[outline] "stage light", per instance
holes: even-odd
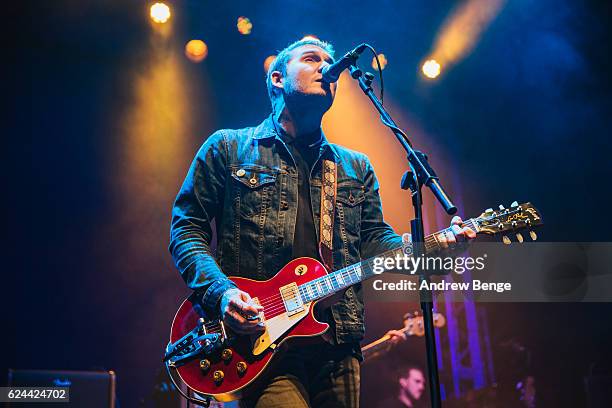
[[[244,35],[247,35],[251,33],[253,25],[252,24],[250,20],[246,17],[242,16],[238,18],[237,23],[237,28],[240,33]]]
[[[275,55],[271,55],[267,57],[264,62],[264,71],[267,73],[269,69],[270,66],[275,59],[276,57]]]
[[[382,54],[378,54],[378,58],[380,63],[380,66],[381,70],[384,70],[387,64],[387,59],[385,55],[381,53]],[[372,59],[372,63],[371,65],[373,69],[378,70],[378,66],[376,62],[376,58],[373,57]]]
[[[473,50],[483,33],[499,13],[505,4],[507,0],[468,0],[459,2],[449,15],[438,33],[433,48],[428,54],[429,58],[434,59],[447,70],[460,61]]]
[[[432,59],[430,59],[425,62],[422,67],[422,70],[425,76],[432,79],[436,78],[440,73],[440,65],[436,60]]]
[[[206,58],[208,53],[208,47],[204,41],[200,40],[190,40],[185,47],[185,54],[187,58],[193,62],[200,62]]]
[[[171,15],[170,8],[166,4],[162,3],[156,3],[151,6],[150,11],[150,16],[153,21],[160,24],[166,23],[169,19]]]

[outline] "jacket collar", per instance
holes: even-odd
[[[282,143],[284,143],[283,139],[276,129],[274,125],[272,114],[270,114],[265,120],[254,129],[252,137],[257,140],[264,139],[268,139],[273,138]],[[328,141],[325,135],[321,129],[322,138],[321,147],[324,152],[328,150],[332,154],[337,158],[339,157],[337,153],[333,147]]]

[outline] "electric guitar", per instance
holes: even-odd
[[[299,258],[291,261],[269,280],[257,281],[241,277],[230,278],[238,288],[250,294],[254,301],[264,307],[259,316],[265,324],[265,331],[259,335],[249,336],[235,334],[219,320],[209,320],[198,301],[192,296],[183,302],[176,314],[171,327],[170,340],[164,360],[169,370],[174,369],[182,381],[194,392],[222,401],[231,401],[242,397],[266,379],[264,373],[273,361],[273,357],[288,345],[295,346],[302,340],[312,339],[325,333],[330,325],[317,321],[314,315],[314,307],[317,302],[344,290],[350,286],[377,275],[373,271],[374,257],[332,272],[327,271],[322,263],[312,258]],[[543,223],[540,214],[530,203],[520,204],[513,202],[510,208],[497,210],[489,209],[477,217],[464,221],[463,226],[468,227],[478,234],[493,234],[515,232],[519,242],[524,242],[520,231],[530,229]],[[423,248],[426,254],[431,254],[443,248],[437,236],[446,233],[446,229],[425,237]],[[391,257],[408,255],[411,246],[387,251],[375,257]],[[532,229],[529,233],[532,239],[537,239]],[[504,243],[510,243],[509,238],[504,235]]]
[[[362,347],[361,349],[364,360],[366,362],[389,351],[392,347],[392,343],[390,342],[391,336],[389,335],[384,335],[384,336]],[[414,315],[410,315],[404,320],[405,326],[397,331],[403,333],[405,337],[412,336],[420,337],[424,336],[424,327],[423,316],[417,315],[416,311]],[[438,313],[433,313],[433,323],[435,328],[441,328],[445,326],[446,320],[442,314]]]

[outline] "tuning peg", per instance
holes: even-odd
[[[511,205],[512,208],[517,207],[518,207],[518,203],[517,201],[513,201]]]
[[[525,242],[524,241],[524,239],[521,233],[516,233],[516,237],[518,242],[521,243]]]
[[[499,209],[502,210],[504,210],[505,209],[503,205],[499,205]]]
[[[504,235],[502,238],[504,244],[508,245],[512,242],[511,241],[509,237]]]
[[[533,231],[529,231],[529,234],[531,238],[533,241],[537,240],[537,234]]]

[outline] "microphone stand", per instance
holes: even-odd
[[[356,57],[349,69],[351,76],[358,81],[360,88],[366,94],[380,114],[383,124],[390,128],[406,152],[409,166],[411,170],[405,173],[402,179],[402,189],[410,189],[415,218],[411,222],[411,226],[413,249],[413,256],[419,256],[424,253],[424,234],[422,210],[422,186],[428,186],[448,214],[454,214],[457,210],[440,184],[437,176],[427,161],[427,156],[421,152],[413,149],[412,144],[405,133],[399,129],[374,93],[371,87],[373,76],[370,72],[365,74],[356,66]],[[420,301],[423,315],[431,405],[432,408],[441,408],[441,401],[433,318],[433,304],[431,290],[420,290]],[[419,288],[423,282],[427,282],[429,288],[430,276],[421,272],[419,276]]]

